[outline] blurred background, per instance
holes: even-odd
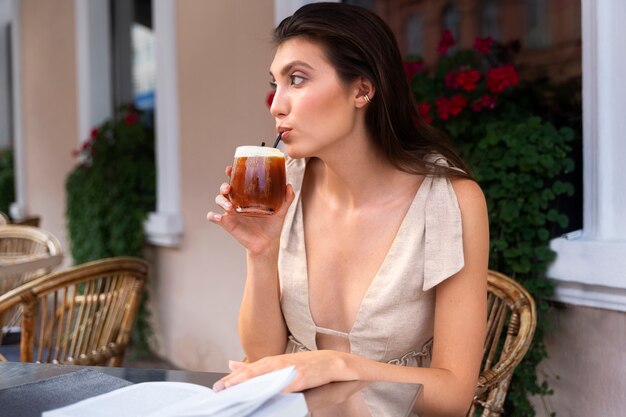
[[[103,246],[130,238],[127,229],[101,236],[93,230],[102,220],[122,226],[131,218],[140,218],[139,251],[152,265],[148,300],[144,310],[146,342],[152,352],[177,367],[194,370],[227,371],[227,361],[243,357],[236,330],[238,309],[245,277],[245,253],[231,238],[205,220],[236,146],[272,140],[275,124],[268,111],[268,69],[272,59],[271,33],[276,24],[308,1],[281,0],[0,0],[0,209],[17,221],[36,217],[41,227],[55,234],[67,250],[66,265],[111,254]],[[619,52],[625,39],[626,2],[619,0],[346,0],[375,11],[390,25],[407,60],[406,68],[421,106],[421,114],[462,142],[474,123],[487,123],[509,117],[513,108],[516,127],[526,115],[535,115],[561,133],[550,133],[538,154],[546,155],[555,140],[566,142],[547,164],[561,167],[548,176],[553,198],[546,197],[545,219],[518,227],[546,229],[537,236],[546,253],[530,248],[540,268],[511,261],[522,250],[509,241],[493,249],[502,255],[502,262],[492,265],[520,278],[541,302],[541,329],[534,355],[518,380],[521,396],[536,394],[529,409],[519,400],[517,415],[617,416],[626,406],[626,283],[626,187],[616,171],[626,156],[626,82],[626,54]],[[482,102],[468,95],[463,108],[444,117],[440,96],[446,87],[462,89],[445,83],[452,67],[461,72],[479,62],[466,51],[479,52],[481,80],[487,80],[490,68],[513,67],[516,79],[502,95],[494,93]],[[116,175],[132,165],[148,198],[116,206],[129,192],[119,185],[101,183],[93,194],[94,183],[81,182],[81,173],[93,166]],[[519,198],[518,209],[491,222],[512,223],[529,199]],[[88,205],[96,198],[105,204],[93,218]],[[111,139],[126,135],[134,143],[125,148]],[[545,126],[524,121],[528,132],[543,130]],[[95,162],[114,147],[117,155]],[[489,101],[500,113],[486,113]],[[87,249],[98,237],[106,243]],[[523,143],[517,148],[522,154],[528,150]],[[453,41],[444,43],[446,30]]]

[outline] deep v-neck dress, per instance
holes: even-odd
[[[301,194],[301,188],[307,160],[287,158],[287,179],[294,186],[295,198],[286,216],[282,232],[279,259],[279,273],[281,296],[281,307],[289,332],[287,352],[316,350],[316,333],[332,334],[349,339],[351,353],[377,361],[408,366],[429,366],[434,326],[435,286],[461,269],[464,264],[462,241],[461,215],[455,193],[449,180],[438,176],[427,176],[418,189],[393,242],[384,260],[364,295],[353,326],[348,334],[316,326],[311,315]],[[381,415],[372,409],[372,402],[366,401],[374,415]]]

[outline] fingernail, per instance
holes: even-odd
[[[232,206],[233,205],[229,202],[225,202],[224,205],[224,206],[226,209],[230,209]]]
[[[213,220],[216,221],[220,221],[222,219],[222,215],[218,214],[214,214],[213,216]]]
[[[213,385],[213,389],[216,393],[217,392],[224,390],[226,387],[223,381],[218,381]]]

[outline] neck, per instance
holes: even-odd
[[[358,146],[351,146],[347,149],[334,149],[330,155],[323,155],[311,161],[312,175],[315,188],[331,206],[343,209],[356,209],[369,204],[374,200],[379,204],[383,204],[388,200],[392,201],[399,192],[406,193],[407,187],[416,183],[416,176],[401,171],[392,165],[381,152],[375,149],[368,140],[364,140],[365,144]]]

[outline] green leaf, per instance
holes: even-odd
[[[130,110],[123,108],[112,120],[108,120],[97,127],[98,133],[85,160],[77,165],[69,174],[66,181],[66,215],[72,256],[77,264],[92,260],[121,255],[141,257],[145,240],[143,228],[143,222],[148,212],[153,210],[156,199],[156,172],[154,154],[154,135],[152,130],[141,122],[128,124],[123,120]],[[135,339],[133,343],[135,349],[148,346],[147,340]],[[137,335],[145,335],[151,333],[149,327],[133,330]],[[138,326],[148,326],[148,320],[137,319]],[[142,303],[139,315],[145,317],[147,313]]]

